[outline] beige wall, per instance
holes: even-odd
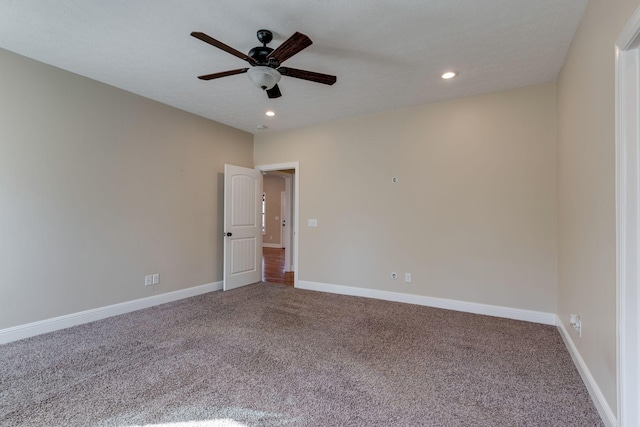
[[[279,176],[265,175],[263,181],[263,190],[266,194],[266,232],[263,238],[263,244],[281,245],[281,230],[282,226],[281,215],[281,192],[285,190],[285,179]]]
[[[107,305],[218,281],[222,279],[222,177],[224,162],[252,167],[253,136],[88,79],[0,50],[1,75],[0,94],[0,329]],[[160,272],[161,282],[153,287],[144,287],[144,275]]]
[[[256,135],[254,154],[255,164],[270,164],[293,161],[300,161],[300,231],[299,276],[300,280],[408,293],[548,312],[556,312],[557,252],[555,84],[537,86],[422,106],[277,133]],[[404,272],[412,272],[413,284],[403,284]],[[307,228],[308,218],[318,218],[318,228]],[[392,270],[400,273],[402,279],[390,280]],[[391,182],[394,175],[400,180],[396,185]]]
[[[615,217],[615,107],[614,44],[622,29],[640,3],[638,0],[591,0],[576,34],[558,80],[558,151],[559,235],[559,300],[558,313],[562,322],[568,327],[568,315],[574,312],[582,317],[583,330],[581,338],[568,328],[575,344],[615,414],[616,404],[616,304]]]

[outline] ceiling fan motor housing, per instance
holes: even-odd
[[[260,46],[252,48],[249,52],[248,56],[256,60],[257,65],[269,65],[266,58],[273,50],[272,48],[265,46]]]
[[[271,31],[265,29],[257,30],[257,37],[260,42],[263,43],[263,46],[259,46],[254,48],[249,51],[248,56],[254,59],[256,63],[251,65],[261,65],[268,66],[275,69],[279,67],[280,65],[279,61],[275,58],[269,58],[267,61],[267,56],[275,49],[265,46],[272,41],[273,35]]]

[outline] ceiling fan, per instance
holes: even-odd
[[[264,45],[252,48],[247,55],[201,32],[191,32],[192,36],[248,62],[252,68],[243,68],[210,74],[198,76],[200,80],[209,80],[238,74],[247,73],[252,82],[258,87],[266,91],[268,98],[277,98],[282,96],[278,84],[282,75],[329,85],[333,85],[337,80],[336,76],[292,68],[280,66],[283,62],[311,45],[312,41],[304,34],[297,32],[275,49],[267,46],[273,39],[272,31],[262,29],[257,32],[257,38]]]

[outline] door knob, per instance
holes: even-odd
[[[231,237],[232,235],[232,233],[230,232],[226,233],[223,234],[226,236],[227,236]]]

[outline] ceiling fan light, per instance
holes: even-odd
[[[266,90],[270,90],[280,81],[281,75],[278,71],[270,67],[266,66],[256,66],[249,69],[247,73],[251,81],[259,88]]]

